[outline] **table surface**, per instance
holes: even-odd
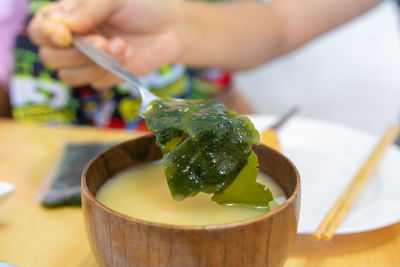
[[[0,120],[0,179],[14,183],[17,189],[4,203],[0,204],[0,260],[22,267],[37,266],[45,267],[50,266],[73,266],[86,267],[97,266],[86,238],[81,209],[70,207],[50,209],[45,209],[35,201],[35,197],[44,179],[51,169],[66,142],[116,142],[131,139],[140,133],[112,130],[107,130],[78,127],[62,127],[52,128],[30,125],[24,125],[5,120]],[[298,235],[292,254],[284,267],[374,266],[398,266],[400,259],[400,223],[379,230],[357,234],[336,236],[328,243],[314,243],[309,235]]]

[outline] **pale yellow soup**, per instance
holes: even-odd
[[[100,189],[96,196],[99,201],[106,206],[116,211],[125,215],[143,220],[167,224],[182,225],[210,225],[234,222],[247,219],[258,216],[266,212],[264,208],[256,208],[248,206],[228,205],[221,205],[211,200],[211,194],[200,193],[194,197],[189,197],[181,201],[176,201],[171,197],[161,162],[157,162],[128,170],[116,176],[105,183]],[[271,209],[275,208],[281,204],[286,200],[286,195],[277,183],[271,178],[260,172],[257,181],[267,186],[273,194],[274,200],[270,202]]]

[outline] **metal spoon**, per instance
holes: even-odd
[[[136,76],[135,76],[115,58],[101,49],[95,46],[89,42],[86,38],[82,37],[75,37],[73,40],[73,45],[81,52],[89,58],[94,62],[100,66],[116,75],[123,79],[129,84],[133,86],[139,93],[141,97],[142,101],[138,112],[140,116],[144,118],[143,114],[146,110],[151,102],[156,99],[159,99],[159,97],[150,92],[139,80]]]

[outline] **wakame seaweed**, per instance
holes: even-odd
[[[226,108],[223,104],[215,101],[192,100],[178,101],[167,99],[160,99],[152,102],[144,114],[146,123],[149,129],[155,133],[158,146],[162,149],[164,169],[170,191],[175,200],[181,200],[189,196],[195,196],[198,192],[213,193],[220,193],[231,184],[247,164],[252,151],[252,144],[259,144],[259,134],[248,118],[239,115],[235,112]],[[257,174],[256,165],[252,165],[253,171],[251,172],[253,177],[249,177],[246,186],[256,185],[261,186],[255,181]],[[230,195],[216,198],[224,200],[220,202],[229,202]],[[266,207],[271,199],[266,196]],[[267,192],[262,185],[261,192]]]

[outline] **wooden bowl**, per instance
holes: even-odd
[[[96,157],[87,165],[82,178],[82,202],[85,224],[91,247],[99,266],[230,266],[272,266],[282,266],[286,260],[291,250],[296,236],[299,212],[300,194],[300,180],[298,172],[294,166],[286,157],[272,149],[262,145],[254,146],[254,150],[259,159],[260,169],[275,179],[286,192],[288,199],[285,203],[269,213],[250,219],[233,223],[207,226],[185,226],[171,225],[149,222],[123,215],[108,208],[96,200],[95,196],[100,187],[109,179],[120,172],[137,165],[161,159],[162,155],[156,144],[154,135],[148,135],[117,145]]]

